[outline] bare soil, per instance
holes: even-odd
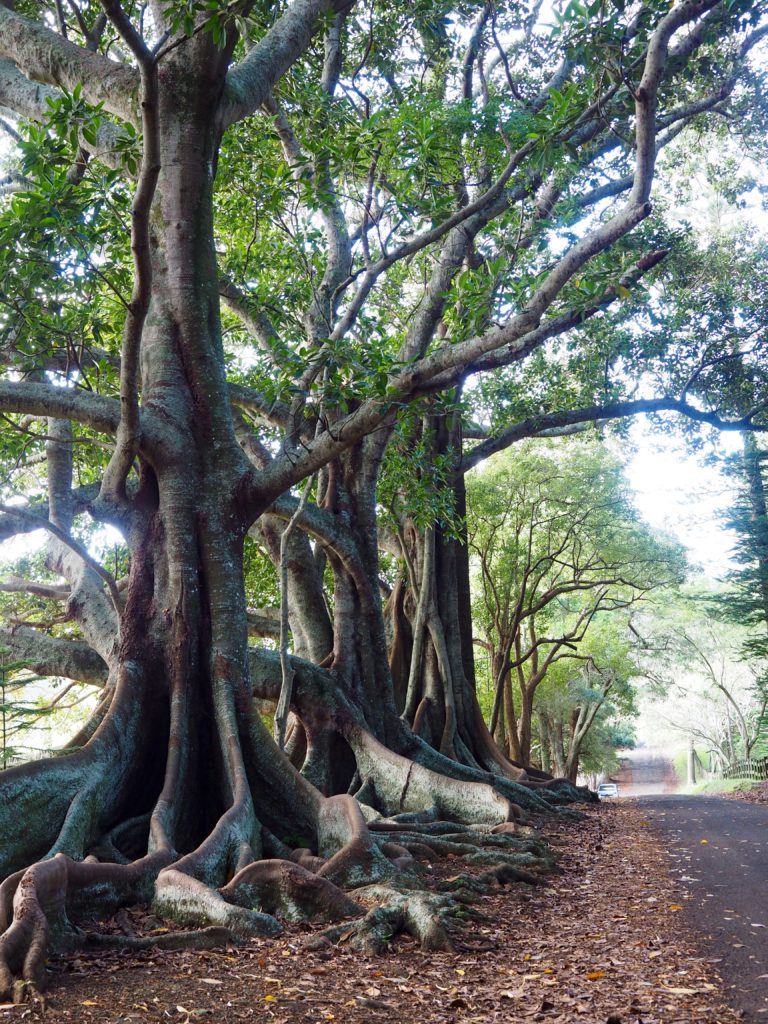
[[[310,953],[302,948],[312,928],[291,924],[278,940],[252,940],[237,948],[215,951],[155,951],[78,954],[51,959],[47,1006],[0,1006],[0,1022],[174,1022],[256,1020],[278,1024],[301,1022],[464,1024],[523,1020],[593,1024],[735,1024],[741,1017],[722,1002],[723,986],[715,968],[683,921],[679,890],[670,879],[667,860],[640,809],[623,803],[590,808],[583,821],[547,821],[543,828],[561,852],[562,875],[535,889],[519,884],[480,898],[475,906],[485,919],[466,923],[453,931],[454,953],[425,953],[408,937],[396,937],[387,954],[376,958],[359,956],[342,944]],[[121,928],[165,926],[144,915],[121,918]],[[463,872],[463,863],[441,862],[439,875]]]

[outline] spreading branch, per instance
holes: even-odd
[[[75,44],[40,24],[12,11],[9,7],[0,5],[0,56],[13,62],[29,78],[44,85],[55,86],[69,92],[80,86],[86,99],[93,104],[103,104],[104,109],[127,121],[136,121],[139,107],[139,78],[135,70]]]
[[[114,577],[90,555],[82,545],[49,520],[44,520],[24,510],[0,503],[0,512],[19,519],[32,529],[40,528],[46,530],[80,558],[86,566],[94,572],[106,583],[115,610],[119,617],[122,607],[119,591]]]
[[[701,423],[709,425],[719,430],[736,431],[768,432],[768,423],[755,423],[751,413],[733,420],[725,420],[716,413],[701,409],[683,399],[673,398],[660,398],[616,402],[533,416],[511,425],[496,435],[485,440],[461,456],[459,469],[465,473],[494,454],[525,438],[551,435],[552,430],[560,430],[574,425],[600,422],[648,413],[675,412]]]

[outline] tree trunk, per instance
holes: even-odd
[[[550,732],[551,738],[551,755],[555,773],[559,777],[566,777],[566,771],[563,729],[561,720],[553,720]]]
[[[746,431],[743,435],[743,460],[747,485],[751,524],[752,544],[758,567],[758,581],[765,625],[768,630],[768,508],[766,500],[761,458],[762,452],[758,447],[754,436]]]
[[[140,383],[144,409],[156,411],[166,426],[161,437],[144,437],[139,451],[139,489],[128,498],[123,480],[112,478],[95,506],[101,518],[122,528],[131,554],[130,574],[117,630],[114,612],[95,618],[78,597],[93,572],[70,574],[71,550],[52,550],[57,570],[72,576],[71,609],[109,664],[109,708],[83,748],[72,755],[10,769],[0,776],[0,873],[5,880],[0,893],[0,998],[26,994],[42,984],[50,918],[61,941],[75,941],[65,915],[87,904],[91,910],[152,897],[159,912],[193,924],[217,924],[243,935],[279,932],[277,920],[256,909],[254,862],[266,855],[290,856],[285,836],[306,837],[322,861],[323,877],[310,888],[328,913],[351,911],[332,883],[356,870],[358,879],[384,877],[390,863],[367,832],[359,806],[347,796],[325,800],[277,750],[253,707],[242,558],[244,536],[251,524],[240,499],[241,483],[251,471],[234,436],[218,314],[218,283],[212,217],[212,192],[218,142],[216,106],[228,60],[215,50],[210,33],[201,33],[163,62],[159,94],[161,169],[152,216],[152,294],[141,346]],[[53,483],[51,519],[66,527],[72,511],[66,506],[68,437],[54,428],[49,454]],[[343,615],[335,639],[335,657],[341,661],[358,646]],[[510,817],[509,805],[485,786],[497,821]],[[360,655],[387,662],[382,643]],[[191,68],[211,68],[207,79]],[[284,884],[299,885],[295,872]],[[94,852],[101,860],[80,861]]]
[[[541,747],[541,755],[542,761],[541,766],[543,770],[548,772],[552,770],[551,753],[551,724],[548,716],[543,711],[538,712],[539,726],[539,731]]]

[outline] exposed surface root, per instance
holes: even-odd
[[[13,878],[5,896],[15,887],[12,903],[13,918],[0,938],[0,1000],[13,999],[16,1003],[32,997],[44,986],[46,961],[49,945],[59,950],[78,945],[79,933],[69,921],[69,913],[95,908],[113,910],[125,903],[146,901],[153,879],[163,862],[162,854],[148,857],[129,866],[99,863],[91,860],[76,863],[61,853],[51,859],[34,864],[19,879]],[[7,905],[2,914],[7,916]]]
[[[205,950],[230,945],[238,945],[241,939],[228,929],[212,926],[194,931],[170,932],[162,935],[142,936],[114,935],[88,931],[84,933],[82,941],[85,949],[122,949],[137,950],[153,948],[168,950],[183,950],[190,949]]]
[[[423,949],[450,951],[452,947],[446,927],[447,918],[466,913],[455,900],[445,895],[415,891],[402,892],[382,886],[371,886],[354,892],[362,902],[381,901],[361,919],[346,925],[339,925],[327,930],[310,940],[307,948],[316,948],[329,943],[346,942],[366,955],[376,955],[385,951],[392,938],[399,932],[407,932],[419,941]]]
[[[368,789],[375,794],[376,804],[388,815],[406,812],[421,812],[426,807],[434,807],[439,818],[468,823],[481,822],[493,825],[512,820],[517,816],[519,809],[484,780],[480,782],[461,782],[393,752],[363,728],[355,724],[346,730],[345,737],[354,751],[360,775]]]
[[[101,731],[118,746],[129,731],[118,779],[108,792],[108,810],[99,802],[106,760],[61,760],[53,770],[30,769],[33,798],[29,805],[36,816],[46,788],[61,781],[53,822],[36,823],[36,835],[24,838],[20,823],[14,827],[12,852],[0,851],[6,872],[19,867],[31,851],[56,854],[8,877],[0,888],[0,1000],[31,998],[45,985],[47,952],[74,948],[207,948],[245,937],[278,935],[283,930],[280,920],[347,921],[323,932],[319,941],[346,941],[366,954],[382,952],[397,932],[408,932],[427,950],[450,950],[449,920],[469,915],[462,903],[474,892],[515,881],[536,885],[539,875],[557,870],[551,851],[525,823],[512,796],[532,791],[479,770],[469,770],[432,751],[428,765],[384,747],[361,722],[345,713],[332,727],[347,743],[349,778],[367,807],[349,794],[324,797],[282,756],[275,757],[266,744],[263,727],[248,717],[250,694],[242,690],[240,705],[228,703],[240,686],[226,659],[216,663],[216,741],[226,802],[215,825],[216,801],[199,776],[188,770],[189,738],[184,730],[175,732],[173,715],[163,789],[151,812],[148,795],[124,791],[132,776],[127,767],[142,754],[128,709],[121,718],[116,702],[92,744],[102,744]],[[194,929],[144,937],[83,932],[72,922],[133,903],[151,906],[158,915]],[[426,890],[422,880],[440,858],[457,858],[480,867],[474,875],[461,875],[455,893]],[[582,797],[573,787],[552,784],[547,793],[557,801]],[[3,794],[23,793],[22,776],[13,770]],[[526,807],[551,811],[551,803],[532,793]],[[122,688],[123,704],[130,705],[130,681],[145,676],[133,673]],[[173,713],[186,723],[179,703]]]
[[[375,833],[389,833],[393,836],[415,831],[424,836],[466,835],[471,836],[483,835],[520,836],[537,836],[536,830],[529,826],[523,826],[509,821],[492,827],[483,823],[468,825],[451,821],[440,821],[434,818],[422,824],[410,816],[398,816],[369,823],[369,829]]]
[[[256,910],[231,904],[215,889],[171,866],[158,876],[153,904],[155,912],[178,923],[203,926],[216,925],[243,937],[274,936],[281,933],[282,927],[274,917]]]
[[[394,868],[372,837],[358,803],[352,796],[340,795],[324,800],[318,813],[318,851],[321,856],[329,858],[318,872],[324,878],[343,888],[353,888],[388,878],[393,874]]]
[[[242,907],[257,908],[266,913],[290,920],[335,920],[360,913],[360,906],[328,880],[310,872],[298,864],[283,860],[266,860],[249,865],[237,874],[229,884],[219,890],[225,900]]]
[[[373,834],[387,840],[381,844],[385,850],[395,846],[403,848],[414,858],[431,863],[442,857],[461,856],[465,862],[481,865],[504,866],[522,871],[525,876],[532,870],[550,874],[558,871],[552,852],[546,844],[534,834],[522,836],[514,833],[479,830],[446,822],[434,822],[423,825],[397,825],[386,829],[388,823],[382,822],[371,826]]]
[[[463,873],[441,882],[438,887],[441,892],[483,894],[487,894],[497,887],[513,883],[522,883],[532,886],[546,885],[546,880],[539,876],[509,864],[500,864],[477,875]]]

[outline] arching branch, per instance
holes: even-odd
[[[52,415],[82,423],[104,433],[114,434],[119,421],[119,403],[114,399],[71,388],[60,388],[38,383],[0,380],[0,411],[12,413],[25,413],[45,417]]]
[[[105,686],[108,676],[108,667],[101,657],[85,642],[55,638],[39,631],[26,628],[18,628],[14,630],[0,629],[0,649],[5,649],[14,661],[23,661],[27,668],[41,676],[62,677],[90,685]]]
[[[136,71],[68,41],[44,26],[12,11],[9,7],[0,6],[0,56],[13,61],[23,73],[35,82],[55,86],[70,92],[80,85],[86,98],[92,104],[101,103],[107,111],[129,121],[137,121],[139,78]]]
[[[672,398],[658,398],[609,403],[529,417],[508,427],[493,437],[488,438],[461,456],[460,472],[466,472],[494,454],[525,438],[551,435],[552,430],[566,429],[571,426],[639,415],[644,413],[675,412],[720,430],[739,431],[768,432],[768,422],[756,424],[751,414],[732,420],[725,420],[716,413],[701,409],[682,399]]]

